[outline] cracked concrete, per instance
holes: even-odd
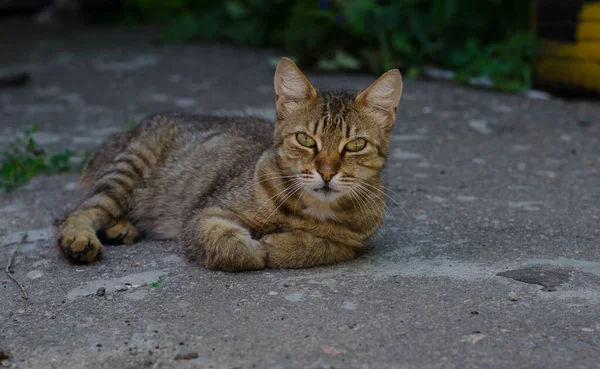
[[[80,200],[75,174],[38,177],[11,194],[0,194],[0,265],[6,262],[24,233],[29,236],[13,262],[14,275],[26,286],[30,299],[26,307],[16,286],[7,277],[0,281],[0,349],[11,350],[10,365],[15,368],[433,368],[597,368],[600,357],[600,106],[589,102],[543,101],[432,82],[406,81],[385,176],[390,198],[383,228],[371,242],[367,253],[350,263],[306,270],[271,270],[234,274],[206,271],[184,259],[175,242],[148,239],[130,246],[107,246],[105,261],[86,266],[69,264],[52,245],[53,222]],[[41,143],[81,150],[95,149],[112,133],[126,129],[127,120],[167,110],[220,114],[273,116],[272,70],[267,59],[277,53],[206,44],[151,46],[148,42],[153,33],[146,30],[41,28],[0,24],[1,70],[28,70],[32,75],[31,85],[20,89],[0,89],[0,148],[35,121]],[[317,87],[366,88],[375,76],[307,73]],[[175,360],[175,356],[190,354],[189,360]],[[95,294],[103,286],[104,296]]]

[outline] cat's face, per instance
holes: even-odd
[[[326,202],[333,201],[343,196],[358,197],[360,193],[373,191],[372,181],[377,178],[384,164],[389,148],[389,141],[402,86],[401,77],[399,71],[391,71],[385,74],[366,90],[358,94],[341,91],[316,91],[291,61],[284,59],[279,64],[275,79],[278,115],[274,143],[279,165],[291,178],[290,185],[307,196]]]

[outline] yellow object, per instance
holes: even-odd
[[[556,84],[579,87],[600,92],[600,2],[584,3],[580,9],[573,42],[555,41],[542,38],[540,44],[542,53],[537,65],[537,76],[539,81],[546,84]],[[539,4],[543,7],[543,1]],[[538,17],[537,21],[543,21]]]

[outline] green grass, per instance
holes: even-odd
[[[37,131],[37,127],[34,125],[25,130],[23,137],[17,137],[9,144],[8,148],[4,150],[0,164],[0,188],[9,192],[22,185],[35,176],[38,175],[73,172],[80,172],[86,164],[87,160],[91,153],[78,153],[72,150],[68,149],[61,152],[54,152],[52,147],[45,149],[39,146],[33,138],[33,134]],[[84,160],[78,163],[71,158],[80,158],[84,156]]]
[[[137,126],[138,122],[132,117],[127,117],[125,120],[125,130],[128,131],[132,131]]]
[[[537,41],[531,23],[533,8],[530,1],[518,0],[225,0],[218,2],[199,0],[123,0],[122,17],[134,23],[161,25],[163,33],[155,42],[159,44],[201,40],[210,41],[230,40],[238,44],[256,47],[275,47],[288,56],[294,56],[300,67],[330,72],[366,70],[379,74],[393,68],[399,68],[407,78],[417,78],[427,66],[453,70],[457,81],[467,84],[473,78],[488,78],[496,89],[513,92],[531,89],[532,72],[537,56]]]

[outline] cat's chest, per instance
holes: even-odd
[[[328,206],[322,206],[318,207],[312,206],[311,207],[307,207],[301,210],[302,214],[309,217],[314,218],[320,221],[325,221],[329,220],[336,219],[336,216],[333,210]]]

